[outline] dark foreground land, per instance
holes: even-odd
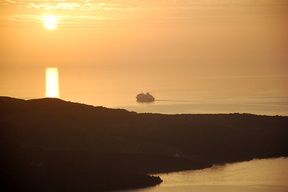
[[[37,192],[41,191],[58,192],[89,192],[104,191],[152,186],[162,183],[160,178],[146,175],[150,173],[170,172],[183,170],[200,169],[212,166],[211,164],[233,162],[261,158],[288,156],[288,117],[274,116],[260,116],[248,114],[180,115],[140,114],[120,109],[109,109],[102,107],[96,107],[63,101],[58,99],[49,99],[23,100],[5,97],[0,97],[0,167],[1,191],[22,191]]]

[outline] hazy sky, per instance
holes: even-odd
[[[136,93],[150,91],[157,99],[186,100],[213,98],[274,98],[273,102],[282,101],[278,104],[288,105],[288,0],[282,0],[104,0],[77,0],[71,1],[59,0],[55,1],[47,0],[0,0],[0,95],[22,98],[37,98],[45,96],[45,67],[55,67],[59,68],[60,84],[60,94],[63,99],[97,105],[112,106],[126,104],[130,101],[134,102]],[[43,18],[49,15],[53,16],[58,19],[57,27],[52,30],[43,27]]]

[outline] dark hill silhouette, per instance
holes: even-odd
[[[255,158],[264,158],[288,156],[287,144],[288,128],[288,117],[276,116],[261,116],[249,114],[209,114],[201,115],[193,114],[187,115],[139,114],[121,109],[111,109],[69,102],[58,99],[45,98],[45,99],[24,100],[5,97],[0,97],[0,116],[1,178],[6,184],[6,191],[64,191],[103,191],[143,187],[155,185],[161,182],[160,177],[151,177],[145,174],[205,168],[217,163],[222,163],[249,160]],[[13,185],[16,181],[19,185]]]

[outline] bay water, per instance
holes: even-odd
[[[198,192],[269,192],[288,192],[288,158],[284,158],[260,159],[256,159],[249,161],[228,164],[220,165],[214,165],[213,167],[200,170],[184,171],[165,174],[157,174],[163,181],[160,185],[148,188],[131,190],[121,191],[122,192],[191,192],[189,191]]]

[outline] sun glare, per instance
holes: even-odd
[[[43,20],[44,24],[44,26],[48,29],[55,29],[57,27],[57,23],[58,23],[56,18],[53,16],[47,16],[43,18],[44,22]]]
[[[46,97],[59,98],[59,90],[58,73],[58,69],[56,68],[46,68]]]

